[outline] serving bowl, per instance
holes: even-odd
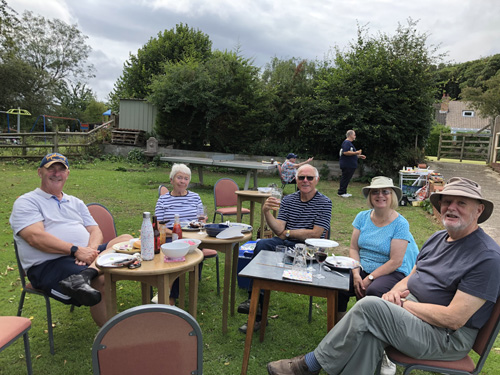
[[[208,236],[215,237],[221,232],[226,229],[230,227],[229,226],[225,224],[207,224],[205,225],[205,229],[206,231]]]
[[[197,239],[182,239],[174,241],[172,243],[179,242],[185,243],[189,245],[188,252],[189,253],[193,252],[199,245],[201,242],[201,240]]]
[[[161,245],[161,249],[164,255],[170,258],[177,258],[185,256],[188,252],[190,246],[188,243],[177,241],[172,242],[166,243]]]
[[[271,193],[272,187],[259,187],[257,188],[259,192],[264,193]]]

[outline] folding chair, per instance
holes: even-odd
[[[0,351],[2,351],[16,341],[19,337],[23,336],[27,369],[28,375],[32,375],[32,367],[28,332],[31,328],[31,322],[28,318],[9,316],[0,316]]]
[[[222,178],[217,181],[214,187],[214,205],[215,209],[213,221],[214,223],[218,213],[221,217],[221,222],[224,222],[224,215],[237,215],[237,196],[234,192],[239,190],[238,186],[234,180],[227,178]],[[242,208],[242,215],[249,214],[250,210],[246,208]]]
[[[123,375],[134,374],[146,374],[150,375],[163,374],[202,374],[203,358],[203,341],[200,327],[196,320],[188,313],[174,306],[164,305],[143,305],[128,309],[112,318],[99,330],[92,347],[92,363],[94,375],[118,374]]]
[[[281,189],[282,187],[282,191],[288,183],[289,184],[295,185],[295,191],[296,189],[296,181],[294,178],[293,182],[286,182],[283,178],[282,173],[282,169],[281,164],[279,164],[277,165],[278,169],[280,178],[282,184]]]
[[[500,299],[498,299],[494,307],[491,315],[488,321],[480,330],[472,348],[480,357],[476,365],[469,355],[459,360],[451,361],[415,359],[402,353],[393,347],[386,348],[386,354],[391,361],[405,368],[404,375],[409,375],[412,371],[417,369],[451,375],[475,375],[480,373],[494,344],[500,329]],[[381,374],[380,373],[381,362],[377,370],[377,375]]]
[[[50,353],[54,356],[54,343],[52,321],[51,309],[50,296],[42,290],[34,288],[30,282],[26,283],[26,276],[21,264],[20,260],[16,241],[14,239],[14,246],[17,264],[21,282],[22,289],[19,303],[18,308],[17,316],[20,317],[23,309],[26,293],[42,296],[44,297],[46,306],[47,326],[49,341]],[[74,305],[71,305],[70,312],[74,311]]]

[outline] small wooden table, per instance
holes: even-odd
[[[285,279],[282,278],[285,267],[280,267],[276,266],[276,252],[263,250],[258,253],[244,269],[240,271],[239,276],[253,278],[253,285],[250,306],[241,375],[247,374],[255,320],[257,312],[260,289],[264,290],[264,298],[262,312],[262,322],[266,322],[271,290],[280,291],[327,298],[327,332],[334,327],[337,310],[337,290],[349,290],[349,272],[342,272],[343,277],[331,272],[321,271],[325,278],[322,279],[314,278],[311,283]],[[260,333],[260,343],[264,340],[266,324],[261,324]],[[317,269],[320,265],[313,262],[313,266]]]
[[[142,304],[148,304],[151,300],[150,286],[158,288],[158,303],[163,304],[169,304],[170,285],[176,278],[189,271],[189,312],[196,320],[197,310],[198,278],[198,265],[203,259],[203,254],[198,248],[194,252],[187,254],[185,262],[177,262],[165,263],[163,253],[156,254],[152,261],[143,261],[141,267],[134,269],[130,269],[126,267],[120,268],[99,267],[102,271],[105,277],[105,301],[108,320],[117,314],[116,287],[116,282],[120,280],[131,280],[141,282]]]
[[[241,223],[242,217],[242,203],[245,201],[250,201],[250,224],[253,228],[254,220],[254,214],[255,202],[260,203],[261,207],[265,202],[271,195],[270,193],[262,193],[258,191],[252,190],[240,190],[235,192],[237,196],[237,222]],[[260,237],[263,238],[264,236],[265,218],[263,210],[261,208],[261,212],[260,231]],[[274,211],[274,215],[276,215],[276,211]]]
[[[229,289],[231,289],[231,299],[230,308],[231,316],[234,316],[236,287],[237,264],[240,242],[246,242],[252,238],[252,232],[244,233],[242,237],[230,239],[219,239],[215,237],[210,237],[206,233],[201,234],[197,231],[183,231],[183,238],[198,239],[202,241],[199,247],[205,248],[203,247],[214,249],[225,254],[224,280],[223,289],[222,327],[223,334],[227,333],[228,306],[229,304]]]

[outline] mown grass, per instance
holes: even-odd
[[[87,203],[98,202],[107,206],[114,215],[119,233],[137,234],[141,224],[143,211],[153,211],[157,198],[158,184],[168,182],[168,166],[156,167],[123,162],[99,161],[92,163],[71,163],[71,172],[64,192],[80,197]],[[49,352],[44,301],[36,296],[27,296],[23,316],[33,318],[30,339],[35,374],[91,374],[91,347],[98,328],[93,322],[86,307],[81,307],[70,313],[68,306],[52,301],[56,355],[51,356]],[[268,361],[298,355],[314,349],[326,332],[326,302],[322,299],[314,298],[313,324],[307,324],[308,296],[273,292],[269,312],[271,318],[264,343],[254,339],[248,373],[258,375],[266,373],[265,366]],[[206,260],[199,289],[198,320],[203,333],[204,345],[204,374],[240,374],[245,336],[238,332],[238,327],[245,322],[246,317],[239,314],[229,318],[228,324],[229,332],[224,336],[221,331],[222,297],[216,296],[215,265],[214,260]],[[13,202],[18,196],[39,186],[35,164],[16,164],[4,163],[0,165],[2,173],[2,188],[0,192],[0,216],[2,224],[0,235],[0,309],[1,315],[16,315],[20,294],[20,283],[12,243],[12,231],[8,222]],[[351,183],[349,190],[354,196],[348,200],[337,197],[338,182],[321,181],[318,187],[320,191],[329,196],[333,202],[331,238],[341,243],[336,253],[346,255],[352,229],[351,223],[357,213],[367,207],[361,192],[364,183]],[[441,226],[422,209],[411,207],[401,207],[400,211],[408,220],[417,243],[420,247],[427,237]],[[203,201],[208,207],[210,221],[214,213],[213,186],[220,177],[232,177],[243,187],[245,175],[219,170],[205,173],[205,186],[190,189],[201,195]],[[18,341],[0,354],[0,374],[25,374],[22,340]],[[118,307],[121,312],[140,303],[140,288],[135,282],[119,282]],[[494,374],[500,357],[496,353],[491,355],[483,374]],[[279,177],[275,176],[260,176],[260,186],[279,182]],[[246,290],[237,289],[237,303],[247,298]],[[293,193],[293,186],[287,186],[285,193]],[[197,173],[193,173],[193,183],[198,182]],[[225,259],[221,256],[222,266]],[[254,216],[259,219],[259,212]]]

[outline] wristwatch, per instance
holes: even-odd
[[[75,257],[75,253],[78,251],[78,247],[73,245],[70,249],[70,255],[73,257]]]
[[[371,273],[369,276],[368,274],[368,278],[371,282],[372,281],[374,280],[374,277]]]
[[[287,239],[288,237],[289,239],[290,234],[290,230],[287,230],[285,235]]]

